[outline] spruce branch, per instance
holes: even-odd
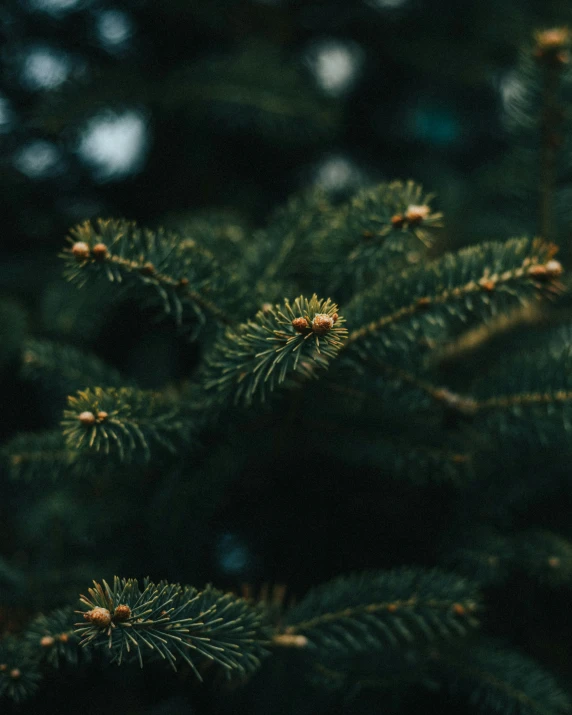
[[[344,349],[356,346],[370,347],[377,334],[393,326],[427,314],[433,323],[448,324],[453,320],[462,325],[469,320],[483,319],[509,307],[546,296],[551,296],[562,290],[559,280],[562,270],[560,263],[554,260],[555,247],[536,239],[512,239],[504,243],[487,243],[463,249],[455,254],[448,254],[428,265],[420,266],[389,279],[358,296],[347,307],[346,315],[353,322],[361,322],[363,326],[351,331]]]
[[[401,239],[400,244],[391,247],[390,254],[410,250],[416,244],[406,243],[406,237],[412,236],[427,247],[433,243],[433,232],[443,226],[443,213],[433,211],[430,204],[435,198],[434,194],[424,192],[423,187],[415,182],[410,180],[405,182],[397,181],[381,184],[376,187],[362,190],[355,195],[344,208],[340,222],[343,231],[355,239],[359,237],[369,242],[386,238],[394,234]],[[358,253],[364,253],[363,257],[375,255],[363,245],[359,245],[349,257],[350,261],[357,258]]]
[[[52,390],[56,388],[66,396],[70,393],[82,388],[98,386],[118,387],[126,385],[126,379],[122,377],[116,369],[106,364],[98,357],[69,345],[59,343],[49,340],[27,339],[23,346],[21,374],[24,379],[38,381],[44,384]]]
[[[352,296],[357,286],[361,290],[385,273],[390,265],[393,271],[419,260],[424,250],[431,242],[434,231],[442,226],[442,214],[431,209],[433,196],[424,192],[421,186],[411,181],[403,182],[396,181],[361,190],[352,199],[339,205],[331,204],[324,192],[314,190],[295,197],[273,215],[266,229],[257,236],[256,248],[263,278],[267,282],[278,277],[295,282],[303,290],[320,290],[338,295]]]
[[[275,47],[262,42],[251,42],[231,54],[208,57],[190,67],[178,77],[172,91],[172,102],[180,105],[182,96],[193,113],[205,121],[224,125],[232,132],[244,132],[274,141],[298,144],[312,143],[334,133],[341,117],[338,103],[320,95],[309,83],[294,62]],[[185,87],[185,93],[180,91],[181,81]]]
[[[14,636],[6,636],[0,639],[0,700],[6,699],[18,704],[32,696],[37,690],[42,677],[38,660],[27,642]]]
[[[479,645],[470,649],[456,650],[451,653],[434,652],[432,656],[437,668],[437,673],[444,679],[451,691],[464,694],[482,713],[487,715],[492,712],[502,715],[508,712],[518,715],[562,715],[571,711],[572,707],[569,697],[561,688],[553,677],[534,661],[514,651],[502,649],[494,643]]]
[[[192,240],[185,241],[178,236],[160,229],[153,231],[138,228],[135,224],[123,221],[97,219],[94,223],[87,222],[72,229],[68,241],[70,245],[61,255],[66,263],[65,276],[79,286],[85,285],[91,277],[106,279],[110,282],[123,285],[128,289],[134,287],[143,287],[150,290],[152,295],[157,298],[165,314],[172,315],[178,326],[192,319],[202,326],[209,316],[226,326],[232,322],[225,310],[211,299],[211,293],[221,297],[234,283],[218,263],[211,252],[201,248]]]
[[[412,181],[395,181],[359,191],[351,200],[340,208],[327,236],[320,247],[326,258],[323,267],[326,273],[333,273],[333,288],[337,292],[347,290],[347,286],[351,284],[354,293],[383,280],[389,271],[396,272],[419,262],[433,242],[435,231],[443,227],[443,214],[433,211],[431,204],[435,195],[425,193],[422,186]]]
[[[137,660],[142,667],[145,661],[155,656],[164,659],[174,670],[181,661],[186,662],[201,680],[197,665],[208,660],[219,664],[230,674],[243,675],[252,673],[259,667],[269,635],[262,621],[261,612],[242,599],[207,586],[203,591],[187,586],[162,582],[155,584],[146,579],[142,589],[137,580],[114,578],[112,587],[104,581],[89,589],[89,595],[81,597],[85,622],[75,625],[85,647],[107,647],[112,660],[120,664],[126,660]]]
[[[26,481],[45,480],[46,476],[53,480],[63,475],[68,475],[75,467],[79,468],[77,452],[69,449],[60,430],[55,430],[38,433],[24,433],[14,437],[0,448],[0,462],[4,464],[10,479]],[[88,464],[82,463],[82,467],[88,468]]]
[[[467,540],[449,555],[448,560],[454,569],[475,579],[484,586],[503,584],[513,573],[524,574],[535,581],[551,587],[558,587],[572,582],[572,543],[557,534],[544,530],[530,530],[520,531],[513,534],[503,534],[489,529],[481,530],[467,534]]]
[[[129,462],[135,460],[150,461],[153,449],[160,448],[173,453],[183,444],[192,441],[196,430],[197,420],[182,401],[169,395],[132,388],[96,388],[78,392],[68,398],[68,409],[64,411],[63,432],[68,448],[74,452],[95,454],[116,455],[120,461]]]
[[[478,608],[478,597],[474,585],[456,575],[435,570],[426,572],[416,569],[400,569],[387,572],[367,572],[337,579],[313,590],[286,615],[285,634],[305,636],[318,658],[366,653],[393,648],[420,646],[439,638],[450,639],[464,635],[478,624],[474,614]]]
[[[558,157],[563,141],[561,133],[564,117],[564,109],[561,105],[559,96],[563,70],[570,59],[570,32],[566,27],[536,32],[535,36],[536,44],[534,50],[534,55],[542,75],[542,112],[540,121],[541,145],[539,190],[540,194],[540,234],[546,240],[554,240],[554,203],[556,190]]]
[[[551,322],[551,316],[541,309],[541,305],[528,303],[499,314],[490,320],[466,331],[454,340],[444,345],[431,359],[431,363],[443,369],[464,365],[473,359],[483,359],[482,355],[487,351],[493,351],[502,342],[505,346],[507,340],[521,331],[528,331],[532,329],[538,329],[548,326]]]
[[[306,379],[314,377],[317,368],[325,368],[337,355],[348,332],[342,325],[345,321],[337,312],[338,308],[330,299],[321,300],[314,294],[310,300],[300,296],[292,304],[287,300],[282,304],[259,311],[254,318],[234,329],[229,328],[216,344],[207,359],[208,368],[204,382],[205,390],[214,392],[217,399],[223,401],[231,397],[236,401],[249,405],[257,395],[263,401],[267,393],[296,373]]]
[[[74,629],[77,616],[72,607],[57,609],[45,615],[40,613],[28,626],[24,635],[24,639],[35,652],[39,653],[39,660],[57,669],[64,662],[76,666],[81,658],[85,661],[92,655],[89,651],[79,648],[79,638]]]

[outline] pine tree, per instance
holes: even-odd
[[[187,216],[165,228],[145,227],[125,219],[97,218],[72,227],[59,253],[62,278],[47,290],[42,318],[30,320],[18,302],[0,302],[0,369],[6,395],[11,381],[38,406],[39,423],[9,436],[0,447],[5,542],[0,549],[0,701],[8,712],[52,712],[89,698],[114,712],[330,713],[411,712],[438,706],[442,711],[558,715],[571,710],[566,611],[572,580],[572,545],[567,510],[572,412],[570,308],[565,258],[559,260],[558,245],[567,236],[560,195],[567,187],[566,93],[572,79],[570,33],[561,27],[540,30],[522,54],[522,103],[511,116],[514,141],[502,171],[530,172],[517,188],[536,226],[515,235],[444,252],[438,239],[448,222],[435,196],[414,180],[386,181],[337,197],[318,187],[297,193],[256,230],[225,212]],[[332,130],[337,108],[300,91],[295,71],[280,85],[285,97],[260,93],[246,81],[265,56],[261,82],[283,71],[282,58],[268,47],[254,45],[232,58],[199,63],[184,75],[195,99],[193,121],[202,126],[236,100],[247,123],[276,141],[287,123],[296,147]],[[184,350],[184,378],[151,386],[107,359],[97,341],[134,315]],[[232,507],[243,529],[283,558],[259,563],[222,517]],[[248,87],[237,95],[219,88],[221,76]],[[291,122],[276,108],[297,110]],[[507,224],[516,201],[507,200]]]

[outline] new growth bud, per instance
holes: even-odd
[[[131,616],[131,610],[129,606],[124,604],[121,604],[116,607],[114,612],[113,619],[116,622],[124,622],[128,620]]]
[[[102,243],[98,243],[93,246],[92,251],[93,256],[98,259],[102,260],[108,257],[109,253],[106,245]]]
[[[537,32],[535,36],[536,43],[533,54],[536,59],[555,66],[567,64],[569,60],[570,32],[567,27],[555,28]]]
[[[84,619],[89,621],[97,627],[102,628],[108,627],[111,622],[112,618],[110,611],[108,609],[101,607],[96,607],[89,612],[84,613]]]
[[[72,245],[71,251],[75,258],[79,261],[83,261],[88,259],[90,255],[90,249],[88,244],[84,242],[77,242]]]
[[[334,318],[326,314],[316,314],[312,322],[312,330],[315,334],[320,335],[325,335],[330,331],[334,324]]]
[[[292,321],[292,325],[295,331],[301,334],[305,334],[309,332],[310,326],[307,320],[303,317],[298,317],[300,318],[296,318]]]
[[[410,223],[419,223],[426,219],[430,215],[430,210],[429,206],[425,205],[411,205],[407,207],[405,215],[406,220]]]
[[[86,426],[90,426],[96,423],[96,419],[95,415],[89,411],[84,411],[78,415],[78,419],[80,423]]]

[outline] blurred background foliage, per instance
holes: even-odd
[[[75,222],[97,216],[123,216],[150,225],[180,218],[180,213],[222,207],[238,212],[248,222],[261,225],[270,209],[294,191],[314,183],[341,194],[373,180],[414,177],[437,192],[448,217],[449,239],[460,243],[498,233],[491,218],[500,207],[481,204],[487,167],[501,158],[508,142],[503,110],[519,88],[513,74],[520,46],[529,42],[533,28],[566,23],[572,15],[569,4],[560,0],[513,0],[472,2],[409,0],[173,0],[167,3],[83,0],[7,0],[0,13],[2,73],[0,88],[0,206],[4,250],[15,261],[10,277],[25,288],[28,261],[52,258],[64,232]]]

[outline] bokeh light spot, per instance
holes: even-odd
[[[355,187],[361,184],[363,180],[363,173],[353,161],[345,156],[336,154],[327,156],[321,161],[317,165],[314,172],[314,177],[313,184],[325,190],[334,192],[347,190]]]
[[[343,95],[353,87],[359,75],[363,62],[364,53],[361,47],[355,43],[342,41],[334,39],[326,39],[312,44],[305,54],[305,60],[314,76],[319,87],[327,94],[334,96]]]
[[[132,20],[125,12],[113,9],[101,12],[97,17],[96,22],[96,32],[99,43],[105,48],[109,50],[124,49],[129,42],[133,34],[134,29]]]
[[[36,140],[31,142],[17,152],[13,160],[15,168],[22,173],[30,178],[35,179],[47,178],[61,172],[61,151],[53,144],[44,140]]]
[[[27,4],[30,10],[44,12],[56,16],[74,10],[79,4],[81,0],[28,0]]]
[[[237,534],[229,532],[225,532],[219,538],[215,546],[215,555],[219,569],[226,575],[237,575],[242,573],[250,565],[252,560],[249,548]]]
[[[7,98],[0,95],[0,133],[6,133],[10,131],[12,127],[14,119],[14,114],[10,103]]]
[[[140,111],[131,110],[120,113],[105,111],[91,118],[84,128],[79,141],[77,150],[81,160],[90,167],[96,180],[107,181],[121,179],[140,170],[144,163],[149,143],[149,128],[145,115]]]
[[[48,90],[56,88],[66,81],[71,71],[71,63],[68,56],[64,53],[48,46],[36,46],[30,48],[23,56],[21,71],[21,81],[23,86],[30,90]]]
[[[405,5],[410,0],[369,0],[369,4],[374,7],[381,9],[396,9],[401,7]]]

